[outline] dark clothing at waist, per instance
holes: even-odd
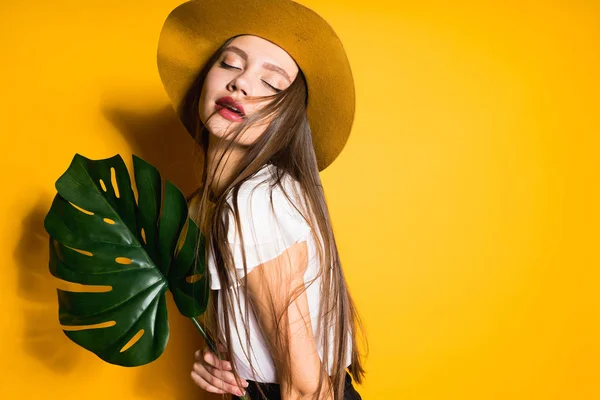
[[[352,383],[352,379],[350,374],[346,371],[345,382],[344,396],[343,400],[363,400],[360,395],[355,389]],[[281,400],[280,385],[276,383],[261,383],[261,388],[267,397],[268,400]],[[249,384],[246,390],[251,400],[264,400],[259,391],[257,386],[257,382],[245,379]],[[240,400],[240,397],[233,395],[231,400]]]

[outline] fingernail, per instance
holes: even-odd
[[[248,385],[249,385],[247,381],[244,381],[243,385],[244,387],[248,387]]]
[[[244,396],[245,394],[245,392],[243,392],[240,390],[238,390],[237,393],[238,396]]]

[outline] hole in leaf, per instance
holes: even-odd
[[[100,184],[103,191],[106,192],[107,192],[107,189],[105,184],[103,180],[101,179],[99,179]]]
[[[175,257],[176,257],[183,246],[184,245],[188,230],[189,220],[188,218],[185,223],[182,229],[176,248],[175,253]]]
[[[202,279],[203,275],[204,274],[195,274],[185,278],[186,282],[192,284]]]
[[[88,251],[78,249],[74,248],[64,245],[66,247],[79,253],[89,256],[93,256],[93,253],[92,253]]]
[[[89,329],[95,329],[111,327],[116,325],[116,321],[108,321],[106,322],[89,325],[61,325],[61,328],[66,331],[77,331]]]
[[[116,172],[113,166],[110,170],[111,172],[111,183],[114,191],[117,198],[120,198],[119,190],[118,185],[116,178]]]
[[[131,264],[133,262],[130,258],[124,257],[118,257],[114,260],[118,263],[121,264]]]
[[[94,213],[86,210],[76,205],[71,202],[68,203],[70,204],[77,209],[82,212],[88,215],[94,215]]]
[[[115,224],[115,221],[111,219],[107,218],[102,219],[105,221],[103,222],[105,222],[112,225],[113,224]]]
[[[140,340],[144,333],[144,329],[140,329],[123,347],[120,351],[120,352],[124,352],[125,351],[131,347],[138,341]]]
[[[112,291],[112,286],[106,285],[87,285],[79,283],[67,281],[59,278],[55,278],[55,286],[59,289],[64,291],[80,293],[104,293]]]
[[[56,239],[52,238],[52,243],[55,250],[56,254],[58,258],[61,262],[64,261],[61,248],[60,249],[60,244]]]
[[[142,228],[141,231],[141,235],[145,245],[146,243],[147,245],[147,242],[144,228]]]
[[[139,195],[137,187],[137,184],[135,180],[135,177],[132,177],[131,182],[131,188],[133,193],[136,206],[139,206]]]

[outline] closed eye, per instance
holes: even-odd
[[[264,83],[270,88],[277,93],[281,92],[283,90],[274,87],[267,82],[263,80]]]
[[[235,67],[231,65],[227,64],[223,61],[221,61],[220,64],[220,66],[226,69],[232,69],[241,70],[241,68]],[[269,88],[277,93],[281,92],[282,90],[275,87],[271,85],[267,82],[263,80],[261,81]]]
[[[223,61],[221,61],[220,64],[223,68],[230,69],[240,69],[242,68],[235,67],[231,65],[227,64]]]

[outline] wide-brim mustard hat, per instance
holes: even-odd
[[[290,0],[192,0],[178,6],[168,16],[161,30],[158,46],[157,59],[159,75],[176,112],[183,122],[185,98],[203,66],[225,41],[234,36],[245,34],[255,35],[272,42],[287,51],[300,67],[306,78],[308,89],[307,113],[319,170],[325,169],[341,152],[350,134],[355,112],[355,89],[350,65],[342,43],[330,25],[321,17],[310,9]]]

